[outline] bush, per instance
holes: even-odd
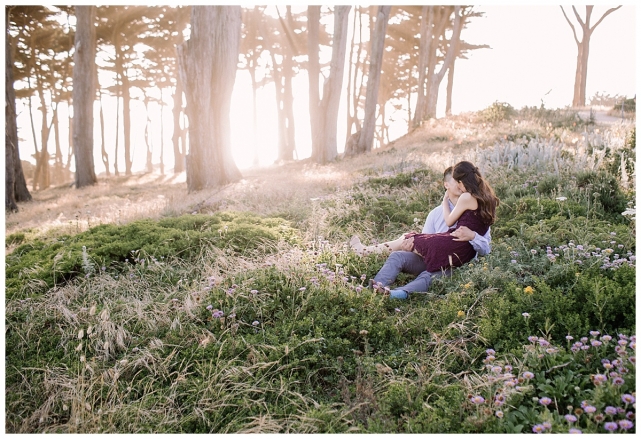
[[[37,240],[18,247],[7,258],[6,281],[7,297],[11,298],[28,286],[35,292],[41,292],[58,284],[66,282],[81,274],[89,277],[104,266],[120,270],[119,266],[129,260],[142,259],[148,262],[168,257],[179,257],[186,260],[192,260],[202,253],[204,247],[211,246],[229,249],[239,254],[246,254],[258,250],[272,252],[278,240],[286,240],[293,243],[297,240],[296,233],[284,220],[275,218],[262,218],[252,214],[227,212],[214,215],[187,215],[175,218],[168,218],[157,221],[143,220],[120,226],[111,224],[98,226],[74,236],[64,236],[47,241]]]
[[[498,122],[502,121],[509,120],[516,114],[516,111],[510,104],[496,101],[491,105],[485,109],[481,111],[480,115],[483,120],[487,122]]]

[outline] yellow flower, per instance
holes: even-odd
[[[461,310],[460,309],[457,313],[457,315],[460,319],[461,318],[465,316],[465,312]]]
[[[473,286],[472,282],[469,282],[465,284],[464,287],[465,288],[467,289],[472,287]]]
[[[524,290],[525,293],[530,295],[533,294],[534,290],[531,286],[527,286]]]

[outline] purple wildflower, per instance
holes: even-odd
[[[569,430],[569,433],[572,434],[582,434],[582,431],[578,429],[574,428],[573,428]]]
[[[635,397],[629,394],[625,394],[621,396],[622,401],[626,404],[633,404],[635,401]]]
[[[478,395],[471,397],[470,400],[473,404],[481,404],[485,402],[485,400],[482,396]]]
[[[615,422],[608,422],[604,424],[604,428],[609,431],[614,431],[618,429],[618,424]]]
[[[571,414],[567,414],[564,416],[567,422],[572,423],[577,421],[577,417]]]
[[[545,429],[542,424],[537,424],[533,426],[532,429],[533,432],[538,434],[543,433],[543,432]]]
[[[611,406],[607,406],[604,410],[606,414],[611,415],[615,415],[617,414],[617,410],[615,407]]]
[[[550,404],[551,404],[552,400],[548,397],[543,397],[539,399],[539,403],[546,406]]]
[[[619,427],[620,425],[621,429],[626,430],[631,429],[634,425],[632,422],[626,419],[619,421]]]

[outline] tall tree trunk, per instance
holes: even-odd
[[[73,132],[73,119],[71,115],[71,110],[68,113],[68,143],[69,145],[67,159],[65,166],[65,171],[70,171],[72,159],[74,155]],[[67,108],[72,108],[71,97],[67,101]]]
[[[445,112],[447,116],[451,115],[453,87],[454,74],[455,70],[456,60],[460,54],[460,38],[455,47],[455,56],[448,70],[447,95],[446,93],[446,108]]]
[[[60,140],[59,123],[58,111],[55,111],[52,119],[54,135],[55,149],[55,154],[52,175],[52,184],[57,185],[65,182],[65,175],[62,160],[61,144]],[[59,102],[56,104],[56,108],[58,108]]]
[[[575,42],[577,45],[577,62],[575,76],[574,91],[572,105],[574,107],[585,107],[586,97],[587,76],[590,38],[595,29],[604,19],[607,16],[621,7],[611,8],[604,13],[594,26],[590,27],[590,22],[592,13],[594,6],[586,5],[586,14],[585,21],[581,18],[574,6],[572,6],[573,11],[582,31],[582,38],[580,41],[574,26],[566,14],[562,6],[560,6],[564,16],[572,30]]]
[[[125,175],[132,175],[132,156],[133,152],[131,150],[131,118],[130,101],[131,103],[129,80],[125,71],[122,78],[123,87],[122,85],[123,99],[123,129],[125,169]]]
[[[97,180],[95,175],[93,153],[93,104],[95,96],[94,72],[95,66],[96,37],[94,24],[95,18],[95,6],[76,6],[77,25],[74,46],[75,46],[73,76],[74,143],[76,159],[75,161],[76,169],[75,183],[77,188],[95,184]]]
[[[322,123],[320,109],[319,77],[320,73],[319,58],[319,38],[320,16],[320,6],[315,6],[309,5],[307,12],[307,26],[308,38],[307,42],[308,56],[309,97],[309,108],[311,132],[312,153],[312,157],[316,158],[321,157],[320,147],[322,146],[320,129]]]
[[[279,22],[281,25],[281,30],[286,36],[288,40],[285,50],[278,53],[282,58],[281,64],[277,63],[276,54],[274,50],[270,50],[270,54],[272,59],[274,80],[276,92],[276,99],[279,134],[279,142],[278,159],[286,161],[293,159],[295,148],[295,128],[293,116],[293,96],[292,83],[293,71],[294,41],[286,22],[282,18],[279,12]],[[291,6],[287,6],[287,22],[291,22]],[[268,38],[268,34],[263,31],[263,36]]]
[[[426,105],[426,89],[427,85],[426,81],[428,72],[427,70],[431,51],[433,35],[434,6],[423,6],[422,10],[420,30],[419,55],[419,76],[417,90],[417,100],[416,109],[413,122],[414,127],[419,126],[425,115]]]
[[[130,90],[128,77],[125,71],[122,50],[118,38],[117,32],[114,33],[115,60],[115,66],[117,74],[120,80],[119,82],[120,96],[122,97],[123,109],[123,131],[124,149],[125,171],[125,175],[129,176],[132,172],[131,141]],[[118,175],[117,171],[114,172]]]
[[[230,120],[231,96],[236,73],[241,34],[241,6],[192,6],[190,40],[178,46],[178,67],[187,98],[187,113],[189,120],[189,138],[190,150],[187,159],[187,184],[190,191],[199,190],[207,187],[223,185],[240,179],[241,175],[233,159],[230,140]]]
[[[180,147],[182,130],[180,122],[180,119],[183,107],[183,87],[179,74],[176,79],[176,85],[173,97],[173,129],[172,140],[174,155],[174,174],[180,173],[184,171],[184,151],[186,151],[184,143],[183,145],[182,152]]]
[[[40,110],[42,115],[41,126],[41,148],[39,157],[40,167],[40,171],[38,181],[38,186],[40,190],[48,188],[50,184],[50,172],[48,146],[48,139],[50,130],[47,123],[48,116],[47,105],[44,92],[43,79],[38,69],[36,69],[36,84],[40,102]]]
[[[98,86],[99,104],[100,130],[101,136],[101,157],[106,171],[106,175],[110,177],[109,162],[108,154],[106,150],[105,139],[105,131],[104,114],[102,102],[102,92]]]
[[[354,111],[352,120],[355,127],[355,132],[358,133],[361,129],[360,121],[358,117],[358,108],[359,110],[362,95],[364,76],[364,63],[361,59],[364,45],[363,38],[363,16],[361,7],[359,6],[355,11],[355,15],[358,14],[359,30],[359,43],[356,55],[356,59],[353,76],[353,87],[354,91],[351,97]],[[359,74],[360,71],[360,81],[357,81]],[[348,134],[350,129],[348,125]]]
[[[371,45],[370,68],[369,66],[366,96],[365,111],[362,130],[359,139],[357,150],[360,153],[370,151],[372,147],[376,122],[376,110],[377,106],[381,72],[387,23],[390,14],[391,6],[379,6]]]
[[[352,133],[352,128],[355,122],[355,110],[352,109],[353,99],[354,94],[353,90],[356,86],[355,81],[352,85],[352,71],[356,68],[357,62],[354,61],[355,38],[357,30],[356,28],[356,24],[358,16],[358,6],[355,10],[352,26],[352,36],[349,53],[348,62],[348,71],[347,75],[348,81],[346,88],[347,106],[347,114],[346,141],[349,139]]]
[[[445,111],[446,115],[450,116],[452,112],[451,107],[452,107],[452,103],[453,83],[454,75],[455,61],[448,70],[447,95],[446,93],[446,107]]]
[[[148,109],[149,99],[145,92],[144,103],[145,107],[146,121],[145,126],[144,135],[146,150],[146,172],[150,173],[153,172],[152,154],[153,150],[153,142],[151,139],[151,120],[149,117],[149,107]]]
[[[458,43],[460,39],[461,30],[464,24],[460,11],[460,6],[454,6],[454,22],[452,34],[446,54],[440,69],[438,72],[433,72],[429,82],[429,93],[427,101],[427,105],[426,118],[436,117],[436,112],[438,97],[438,92],[440,84],[446,72],[453,62],[457,52]]]
[[[257,71],[256,66],[256,59],[251,59],[249,69],[251,79],[252,83],[252,143],[254,156],[253,159],[253,166],[258,166],[260,162],[259,154],[258,129],[257,100],[257,96],[258,82],[256,78]]]
[[[323,86],[323,95],[320,106],[320,115],[321,122],[319,130],[321,137],[319,150],[319,154],[314,160],[320,163],[326,163],[335,159],[337,155],[337,127],[338,111],[342,86],[346,49],[348,17],[351,6],[341,6],[337,5],[334,9],[334,31],[332,47],[332,56],[330,64],[330,73]]]
[[[32,198],[27,187],[23,172],[19,154],[15,102],[15,98],[11,41],[8,31],[10,10],[5,7],[5,210],[12,211],[18,211],[17,202],[30,201]]]
[[[160,171],[161,175],[165,176],[164,169],[164,124],[163,122],[164,110],[163,87],[160,90],[161,99],[160,100]]]

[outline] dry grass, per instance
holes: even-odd
[[[250,211],[264,215],[277,215],[285,212],[299,217],[306,216],[312,198],[322,197],[350,187],[366,173],[394,173],[426,166],[441,172],[444,163],[452,164],[458,159],[465,156],[478,142],[490,142],[488,127],[478,132],[462,116],[431,122],[387,146],[355,158],[346,158],[324,166],[312,163],[309,159],[282,165],[245,170],[241,181],[222,187],[188,193],[184,174],[162,176],[156,173],[137,174],[129,177],[100,177],[97,185],[77,190],[67,184],[32,193],[33,201],[19,205],[20,211],[6,216],[6,235],[27,230],[37,234],[52,232],[77,233],[99,224],[124,223],[143,218],[155,218],[194,212],[208,212],[222,210]]]

